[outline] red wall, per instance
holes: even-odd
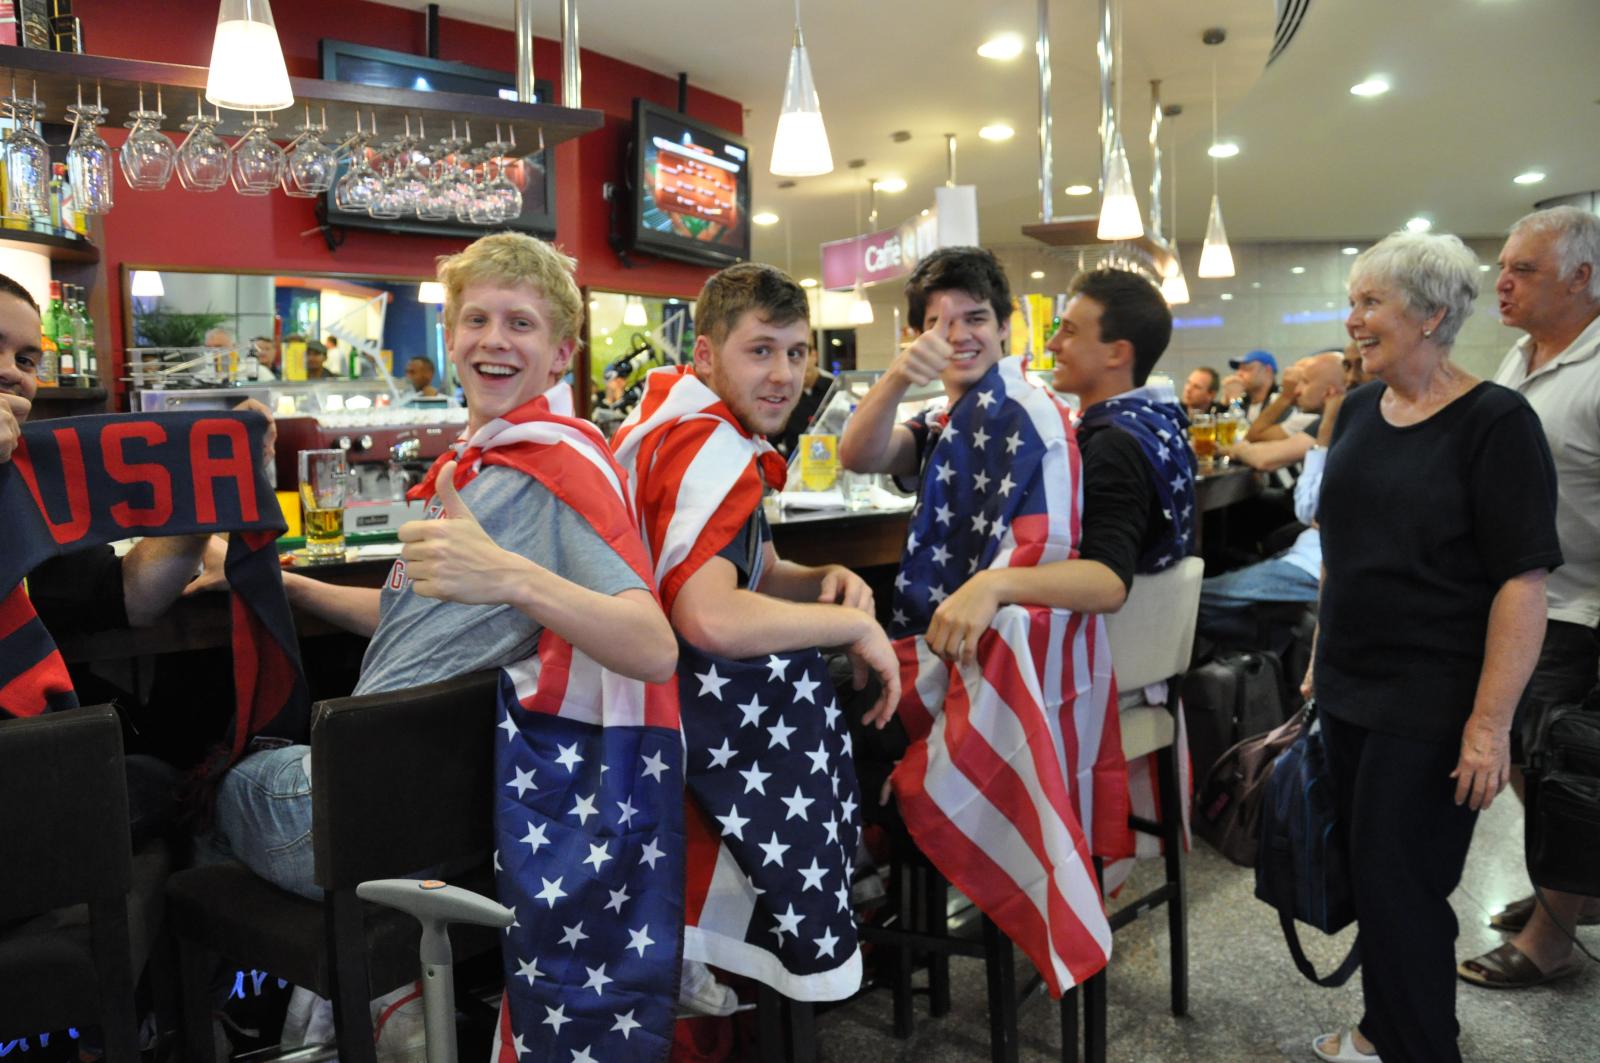
[[[124,264],[429,276],[437,256],[457,251],[468,241],[452,237],[427,237],[349,230],[340,248],[331,254],[316,227],[312,203],[283,196],[242,197],[227,189],[212,193],[184,192],[175,181],[161,192],[137,192],[118,182],[116,207],[105,217],[102,250],[109,287],[110,333],[122,346],[120,268]],[[622,146],[631,126],[633,98],[638,95],[669,106],[676,105],[677,80],[585,50],[582,54],[583,105],[606,113],[604,128],[556,147],[557,242],[578,259],[580,284],[656,295],[695,296],[711,269],[639,257],[635,269],[625,269],[609,246],[610,206],[600,197],[603,183],[620,180]],[[202,66],[208,65],[218,0],[77,0],[74,10],[83,19],[86,45],[92,53]],[[291,76],[319,77],[318,41],[325,37],[422,54],[425,48],[422,13],[358,0],[274,0],[273,12]],[[439,57],[511,72],[515,66],[515,44],[511,32],[442,18]],[[736,132],[743,128],[739,102],[690,88],[689,114]],[[540,39],[535,41],[535,69],[559,84],[559,43]],[[194,102],[165,97],[167,113],[190,113]]]

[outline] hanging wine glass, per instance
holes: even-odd
[[[271,120],[252,111],[252,121],[244,135],[235,142],[231,155],[231,180],[236,191],[245,195],[267,195],[282,182],[286,166],[286,155],[283,148],[270,139],[268,131],[272,126]]]
[[[42,108],[36,97],[27,100],[13,95],[5,101],[15,125],[4,141],[9,215],[25,217],[48,215],[51,166],[48,146],[38,133],[34,124]]]
[[[494,152],[495,177],[487,183],[485,193],[496,200],[498,212],[502,221],[520,216],[523,204],[522,191],[518,184],[507,177],[506,172],[509,167],[520,175],[524,169],[521,160],[507,157],[507,152],[515,150],[514,130],[510,142],[501,140],[497,126],[495,142],[489,146]]]
[[[354,213],[365,212],[377,183],[377,177],[371,168],[367,144],[370,135],[362,128],[360,113],[356,111],[356,128],[336,150],[336,155],[347,164],[345,172],[336,182],[334,187],[335,205],[338,210]]]
[[[391,156],[380,164],[379,172],[382,174],[367,205],[367,212],[372,218],[387,220],[399,218],[405,211],[405,199],[401,189],[401,181],[396,173],[397,165]]]
[[[114,206],[114,171],[111,146],[98,134],[98,125],[110,113],[101,105],[98,89],[96,105],[83,104],[80,85],[77,104],[67,109],[74,119],[67,155],[68,178],[77,209],[88,215],[104,215]]]
[[[189,133],[178,149],[176,167],[180,184],[186,189],[205,192],[216,191],[229,182],[231,161],[229,146],[215,130],[221,114],[206,115],[198,95],[196,113],[188,117],[182,127]]]
[[[305,110],[305,123],[299,127],[299,134],[287,150],[287,172],[283,187],[287,195],[303,198],[311,198],[326,192],[333,186],[338,170],[338,157],[334,150],[320,139],[327,129],[324,108],[322,121],[316,125],[311,122],[308,105]]]
[[[170,181],[176,165],[176,149],[159,127],[166,117],[161,109],[160,92],[158,87],[156,110],[145,110],[142,85],[139,90],[139,109],[131,113],[132,122],[127,123],[131,131],[118,153],[124,178],[131,187],[140,190],[161,190]]]

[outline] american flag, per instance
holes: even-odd
[[[224,565],[230,591],[236,709],[227,734],[199,771],[212,780],[259,735],[304,741],[309,715],[309,699],[274,543],[286,526],[259,459],[268,422],[256,412],[218,412],[109,415],[55,420],[25,426],[13,458],[0,466],[0,631],[0,716],[28,716],[77,704],[67,668],[26,593],[23,578],[47,558],[124,539],[133,534],[170,536],[232,531]]]
[[[689,864],[684,955],[768,984],[793,1000],[828,1000],[845,998],[859,989],[861,962],[847,901],[859,820],[859,802],[848,735],[821,657],[814,650],[733,662],[680,642],[679,674],[691,801],[687,815]],[[686,368],[668,367],[649,373],[642,401],[612,441],[635,495],[642,531],[669,614],[678,589],[706,560],[721,551],[751,518],[766,486],[782,487],[786,467],[766,440],[748,434],[718,397]]]
[[[664,1058],[669,1050],[677,992],[683,899],[683,755],[675,683],[647,684],[607,671],[548,629],[541,635],[536,656],[502,670],[496,743],[495,866],[498,897],[517,916],[502,945],[506,990],[493,1052],[496,1063]],[[457,487],[465,485],[486,465],[504,465],[531,475],[584,518],[647,583],[653,584],[621,473],[595,426],[572,418],[569,391],[559,387],[482,428],[454,452],[442,456],[412,497],[430,498],[443,463],[458,457]]]
[[[1162,512],[1162,524],[1136,564],[1137,573],[1149,573],[1165,570],[1195,551],[1194,523],[1196,459],[1187,442],[1188,419],[1169,384],[1149,384],[1096,404],[1082,411],[1080,422],[1082,429],[1105,428],[1126,432],[1137,442],[1152,474],[1149,480]]]
[[[934,657],[921,636],[939,602],[980,568],[1037,565],[1076,557],[1081,527],[1081,464],[1068,409],[1023,376],[1020,357],[1003,359],[929,427],[935,431],[895,590],[894,621],[904,691],[899,712],[913,745],[892,776],[899,810],[922,851],[1030,957],[1055,996],[1104,967],[1112,940],[1089,857],[1130,855],[1129,803],[1110,650],[1102,617],[1037,607],[1006,606],[980,639],[975,666],[961,667]]]

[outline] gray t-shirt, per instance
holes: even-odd
[[[542,626],[511,605],[466,605],[414,595],[402,561],[397,560],[382,591],[379,624],[366,650],[355,695],[408,688],[522,660],[533,655]],[[491,538],[498,544],[579,585],[607,596],[647,585],[581,515],[556,498],[536,479],[510,469],[488,466],[460,492],[463,500]],[[435,502],[427,509],[430,520],[438,515],[440,507]]]

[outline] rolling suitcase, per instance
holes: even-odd
[[[1182,700],[1194,778],[1203,779],[1226,751],[1247,738],[1269,731],[1284,722],[1282,666],[1276,654],[1265,652],[1227,652],[1189,671],[1183,681]]]

